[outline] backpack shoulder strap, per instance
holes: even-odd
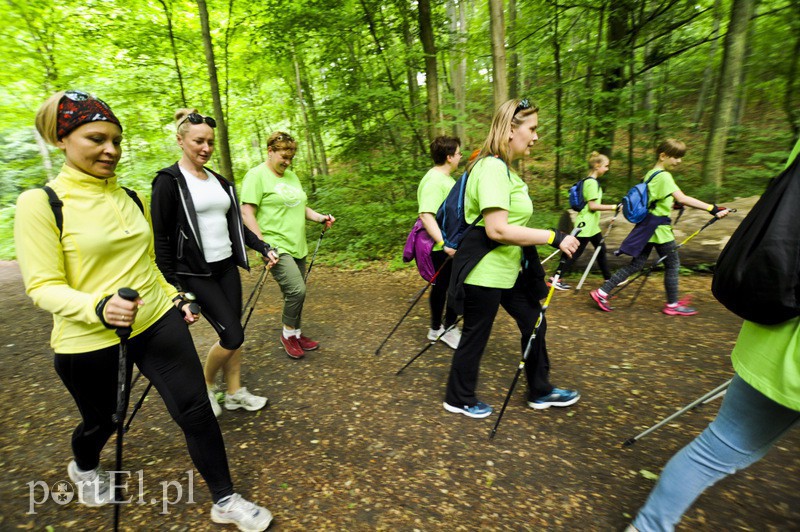
[[[128,195],[136,204],[140,211],[144,214],[144,207],[142,202],[137,193],[133,190],[126,187],[122,187]]]
[[[56,224],[59,231],[59,237],[61,237],[63,229],[63,215],[62,211],[63,203],[59,198],[55,191],[49,186],[46,185],[41,188],[47,193],[49,203],[53,212]]]
[[[659,170],[655,172],[645,181],[645,184],[649,184],[657,175],[663,172],[663,170]]]

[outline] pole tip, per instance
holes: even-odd
[[[634,438],[630,438],[624,442],[623,445],[624,447],[628,447],[636,443],[636,439]]]

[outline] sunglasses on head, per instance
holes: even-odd
[[[208,116],[204,116],[198,113],[190,113],[183,119],[177,124],[179,128],[184,122],[188,120],[192,124],[201,124],[205,122],[208,126],[212,128],[216,128],[216,122],[214,118]]]
[[[294,138],[287,134],[278,134],[269,144],[269,146],[272,146],[279,142],[286,142],[290,143],[295,142]]]
[[[64,96],[68,98],[73,101],[86,101],[92,98],[88,93],[78,90],[69,90],[64,92]]]
[[[533,108],[530,102],[527,98],[525,98],[520,101],[515,110],[514,115],[515,115],[521,111]]]

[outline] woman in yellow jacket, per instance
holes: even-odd
[[[81,501],[88,506],[99,506],[114,501],[109,476],[99,465],[101,451],[116,427],[113,421],[116,405],[119,341],[113,329],[127,327],[133,329],[128,342],[128,379],[133,362],[155,386],[172,416],[183,431],[192,460],[209,487],[214,502],[210,514],[214,522],[237,524],[241,530],[265,530],[271,521],[271,513],[234,493],[221,432],[209,404],[200,363],[186,324],[196,319],[173,286],[167,283],[155,264],[152,233],[147,210],[142,211],[117,182],[115,171],[121,155],[122,126],[109,107],[102,101],[81,91],[60,91],[49,98],[37,112],[36,127],[44,139],[64,152],[66,161],[58,176],[49,184],[63,203],[60,229],[44,190],[27,190],[18,198],[15,225],[15,239],[20,267],[27,292],[36,305],[52,313],[54,324],[50,343],[55,352],[55,369],[75,401],[83,419],[72,434],[72,460],[68,466],[68,475],[75,484]],[[133,288],[140,295],[136,301],[125,300],[116,293],[121,287]]]

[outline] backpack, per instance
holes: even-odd
[[[734,232],[718,258],[712,283],[712,293],[720,303],[737,315],[749,321],[766,325],[778,324],[800,315],[800,233],[797,229],[797,206],[800,201],[800,157],[796,157],[793,163],[769,183],[764,193]]]
[[[469,171],[465,171],[453,186],[442,204],[439,208],[435,217],[442,233],[445,246],[456,250],[467,232],[479,222],[483,218],[480,213],[472,223],[467,223],[465,217],[465,201],[466,187],[469,175]],[[510,169],[506,166],[509,179],[510,179]]]
[[[649,194],[647,185],[663,170],[658,170],[645,181],[637,184],[632,187],[621,200],[623,216],[631,223],[636,224],[642,221],[653,206],[649,199]]]
[[[56,224],[58,228],[60,238],[63,233],[63,215],[62,211],[63,203],[53,189],[46,185],[42,187],[48,196],[49,202],[55,218]],[[125,187],[121,187],[136,204],[140,210],[144,215],[144,207],[137,193],[134,191]]]
[[[580,180],[572,186],[569,189],[568,197],[570,206],[574,211],[579,212],[583,210],[587,203],[584,197],[583,191],[584,181],[589,178],[585,178]]]

